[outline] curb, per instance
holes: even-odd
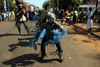
[[[85,31],[88,31],[78,26],[73,24],[73,26],[77,27]],[[100,36],[97,35],[92,32],[90,33],[100,39]]]

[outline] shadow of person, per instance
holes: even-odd
[[[13,44],[9,45],[10,49],[8,50],[12,52],[13,51],[17,48],[19,47],[17,46],[25,47],[29,45],[29,42],[23,42],[19,41],[19,43],[15,44]]]
[[[36,59],[38,58],[34,58],[39,55],[37,54],[24,54],[26,55],[19,56],[10,60],[2,62],[4,65],[11,65],[11,67],[21,66],[25,66],[29,65],[34,64],[34,61],[31,60]]]
[[[20,34],[22,35],[16,34],[0,34],[0,37],[9,36],[30,36],[27,34]],[[29,34],[32,35],[34,34]]]
[[[17,46],[26,47],[29,45],[32,38],[22,38],[24,39],[20,38],[19,39],[18,38],[19,42],[20,43],[14,44],[9,45],[10,49],[8,50],[12,52],[13,51],[17,48],[19,47]],[[27,40],[28,40],[28,41],[27,42]]]
[[[27,65],[33,66],[35,62],[34,61],[34,60],[40,63],[46,63],[51,62],[52,64],[52,61],[60,61],[57,59],[50,59],[44,60],[40,60],[39,54],[24,54],[26,55],[19,56],[10,60],[9,60],[2,62],[4,65],[11,65],[11,67],[24,66],[29,66]]]

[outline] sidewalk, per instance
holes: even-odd
[[[92,34],[95,35],[100,38],[100,30],[98,30],[99,28],[99,24],[98,23],[94,23],[93,25]],[[86,31],[87,29],[87,24],[85,23],[77,23],[73,25],[76,26]]]

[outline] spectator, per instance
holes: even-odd
[[[65,14],[65,16],[68,16],[68,11],[66,9]]]
[[[9,12],[4,13],[6,14],[6,19],[9,20]]]
[[[0,23],[2,21],[2,17],[0,12]]]
[[[88,32],[85,33],[88,33],[89,36],[91,33],[92,28],[93,24],[93,17],[92,19],[93,15],[92,8],[90,6],[89,11],[87,15],[88,16],[87,25]]]
[[[6,13],[4,11],[4,22],[6,19]]]
[[[13,10],[11,13],[12,19],[15,19],[15,14]]]
[[[58,10],[58,18],[60,18],[61,10]]]
[[[10,10],[8,14],[10,19],[11,19],[11,13]]]
[[[75,23],[76,25],[77,20],[78,12],[75,10],[74,9],[73,16],[73,23]]]
[[[64,10],[62,10],[60,14],[61,25],[63,24],[64,18],[63,20],[64,16]]]
[[[73,21],[73,11],[71,11],[70,14],[70,20]]]
[[[5,21],[4,14],[4,12],[1,12],[2,20],[3,21]]]

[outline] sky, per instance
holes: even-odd
[[[42,8],[43,3],[48,0],[24,0],[22,1],[29,2],[31,4],[32,4],[39,7],[40,8]]]

